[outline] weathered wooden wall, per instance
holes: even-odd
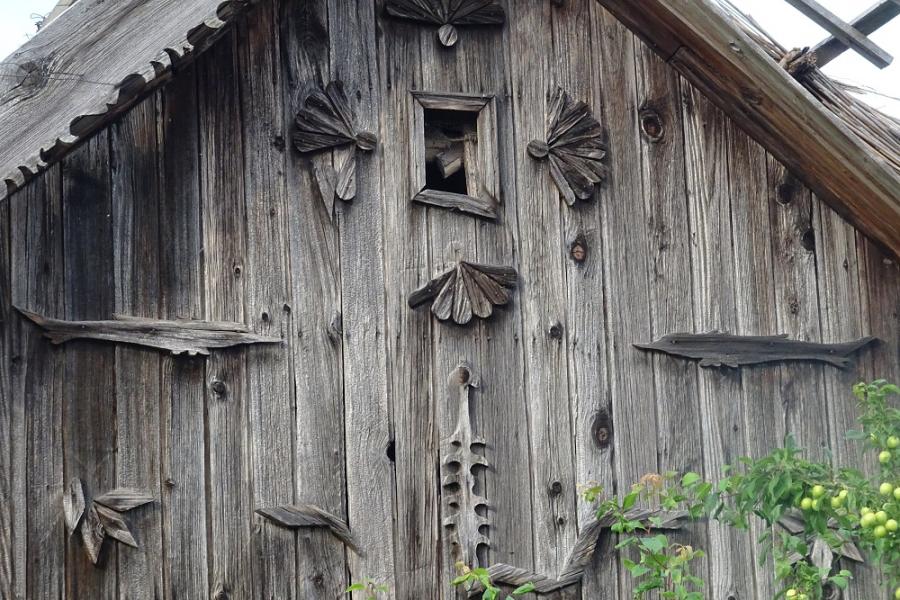
[[[351,581],[369,577],[388,584],[398,599],[447,597],[452,565],[443,523],[438,450],[456,424],[457,398],[447,379],[459,362],[468,361],[482,381],[473,396],[475,430],[486,438],[489,469],[479,482],[489,504],[491,549],[482,558],[556,575],[589,515],[576,487],[591,480],[621,491],[647,472],[700,470],[712,476],[742,455],[763,453],[792,431],[816,455],[831,447],[838,461],[856,458],[859,450],[840,436],[855,416],[848,388],[858,379],[900,379],[900,279],[897,266],[812,195],[593,1],[504,0],[508,23],[502,28],[463,28],[456,49],[440,47],[433,28],[383,17],[383,1],[264,2],[194,65],[0,206],[0,348],[0,598],[258,598],[335,599]],[[496,95],[502,203],[496,223],[410,203],[408,128],[411,90],[456,91]],[[284,345],[221,351],[206,359],[165,356],[155,351],[83,341],[52,348],[10,305],[66,319],[103,318],[114,312],[151,317],[237,320],[284,340]],[[361,157],[357,199],[327,214],[307,160],[289,147],[292,115],[312,85],[343,79],[361,127],[379,133],[377,152]],[[714,329],[835,342],[873,334],[884,340],[849,371],[799,363],[716,371],[631,347],[670,332]],[[527,142],[544,136],[547,101],[557,83],[590,104],[607,131],[610,175],[593,200],[566,207],[544,166],[525,155]],[[459,259],[517,267],[521,280],[512,305],[488,321],[457,328],[405,305],[411,291]],[[62,487],[76,475],[97,493],[118,485],[142,488],[159,500],[132,515],[140,549],[110,544],[104,564],[95,569],[63,527]],[[773,576],[754,561],[746,538],[713,525],[678,534],[711,554],[703,569],[715,600],[765,598]],[[321,529],[291,533],[254,514],[254,508],[296,502],[310,502],[347,519],[367,554],[357,557]],[[555,598],[628,598],[633,587],[604,543],[583,583]],[[879,598],[874,574],[860,569],[850,599]],[[568,250],[575,238],[585,240],[587,259],[575,263]]]

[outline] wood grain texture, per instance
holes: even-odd
[[[389,444],[393,443],[391,400],[388,391],[385,273],[384,256],[392,234],[385,231],[385,212],[380,146],[372,156],[359,164],[357,172],[358,203],[342,206],[338,214],[341,249],[342,327],[344,355],[344,438],[352,441],[354,451],[346,454],[347,517],[362,553],[347,554],[351,582],[367,576],[392,590],[397,590],[395,580],[393,511],[396,503],[393,461],[388,455]],[[330,51],[332,77],[346,82],[352,108],[360,128],[380,132],[380,117],[384,101],[379,86],[381,74],[376,45],[380,31],[374,2],[351,3],[340,0],[329,0],[329,30],[334,41]]]
[[[108,132],[104,131],[91,139],[66,159],[62,172],[65,282],[65,319],[84,320],[101,318],[114,310],[114,272],[112,239],[110,170]],[[104,490],[116,486],[116,405],[114,389],[115,350],[111,347],[99,347],[83,341],[74,341],[66,349],[65,379],[69,387],[64,397],[63,415],[66,480],[79,476],[88,490]],[[68,594],[79,597],[115,597],[117,574],[115,568],[93,569],[102,541],[98,515],[87,511],[92,524],[81,529],[87,555],[78,546],[78,539],[70,537],[68,543],[66,576]],[[105,556],[106,564],[116,565],[117,548],[111,546]]]
[[[310,172],[294,155],[286,161],[285,179],[288,191],[288,238],[290,254],[292,362],[295,392],[294,502],[315,505],[342,518],[346,515],[343,368],[340,234],[331,214],[317,198],[316,185]],[[283,2],[279,18],[283,91],[284,126],[288,127],[292,118],[309,92],[329,80],[330,25],[327,0],[315,0],[310,2]],[[343,593],[348,584],[345,552],[342,544],[324,531],[313,529],[298,534],[296,598],[330,599]],[[329,165],[333,158],[323,155],[324,162]],[[290,131],[286,128],[283,139],[289,139]]]
[[[113,120],[149,89],[168,78],[174,63],[180,63],[212,42],[230,19],[249,3],[235,0],[206,0],[185,3],[177,0],[128,1],[111,3],[100,0],[84,0],[61,15],[4,61],[0,81],[0,138],[9,142],[0,167],[0,174],[9,188],[0,193],[4,195],[63,155],[74,145]]]
[[[343,543],[355,552],[360,553],[359,545],[353,536],[346,522],[314,505],[308,504],[301,505],[289,505],[256,509],[256,513],[277,524],[282,527],[293,529],[302,528],[326,528]]]
[[[821,106],[789,75],[767,56],[710,1],[683,3],[670,0],[655,0],[640,7],[626,0],[598,0],[651,45],[683,75],[718,104],[749,134],[786,165],[809,186],[853,223],[896,255],[900,252],[900,204],[897,192],[900,186],[897,174],[865,147],[864,143]]]
[[[204,398],[205,382],[203,361],[162,356],[160,373],[161,407],[161,457],[163,537],[163,550],[167,560],[163,566],[164,596],[209,597],[208,567],[207,503],[196,500],[205,497],[207,484]],[[160,317],[170,319],[200,319],[204,317],[202,275],[203,271],[199,164],[196,70],[190,65],[161,93],[160,166],[163,181],[159,212],[160,224],[170,223],[160,230],[159,245],[168,250],[160,254]]]
[[[244,275],[247,244],[243,173],[243,144],[234,31],[230,32],[197,62],[198,92],[201,221],[203,235],[204,313],[207,319],[245,322]],[[206,362],[206,416],[208,429],[207,462],[209,471],[210,591],[212,595],[230,594],[237,598],[252,595],[252,572],[250,560],[252,502],[246,481],[250,478],[249,427],[244,353],[217,353]]]
[[[849,25],[863,35],[869,35],[898,16],[900,16],[900,4],[892,0],[880,0],[850,22]],[[815,53],[817,66],[821,68],[839,56],[848,49],[847,45],[835,36],[830,36],[811,49]]]
[[[288,234],[288,193],[284,177],[286,148],[278,142],[284,139],[283,88],[277,19],[281,6],[278,1],[259,4],[238,26],[238,72],[243,130],[243,162],[247,241],[244,284],[245,319],[254,330],[285,340],[280,346],[267,346],[245,356],[247,387],[250,468],[253,506],[288,504],[294,502],[294,384],[293,380],[290,269]],[[252,595],[258,597],[294,598],[296,586],[296,539],[293,533],[257,519],[251,530]]]
[[[433,24],[441,26],[437,35],[442,45],[451,48],[459,40],[455,25],[495,25],[504,23],[506,17],[503,5],[495,0],[461,0],[451,3],[440,0],[386,0],[386,13],[394,17]]]
[[[212,348],[223,348],[251,344],[280,344],[282,339],[251,334],[247,327],[239,323],[219,321],[171,321],[122,315],[116,315],[115,320],[75,321],[55,319],[16,307],[21,314],[44,330],[44,334],[53,344],[60,344],[77,339],[90,339],[117,342],[165,350],[174,355],[185,354],[190,356],[209,355]]]

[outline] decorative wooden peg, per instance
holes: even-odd
[[[574,102],[562,88],[557,88],[550,105],[548,116],[548,131],[546,140],[533,140],[527,147],[528,154],[537,160],[545,160],[549,162],[551,175],[557,187],[568,205],[573,205],[577,199],[588,200],[593,194],[595,185],[604,179],[608,170],[602,162],[606,155],[606,149],[602,141],[603,129],[584,102]]]
[[[441,442],[442,487],[444,491],[445,509],[449,514],[443,519],[443,524],[450,534],[451,544],[455,560],[467,565],[476,564],[478,547],[490,545],[486,532],[490,522],[486,516],[487,504],[485,498],[475,493],[476,477],[476,468],[485,468],[489,465],[483,455],[485,440],[474,433],[471,421],[471,409],[470,400],[471,390],[478,387],[479,382],[468,364],[462,363],[449,376],[449,387],[452,395],[457,399],[458,413],[456,429],[450,437]]]
[[[254,512],[280,526],[288,529],[311,528],[322,528],[327,529],[338,539],[357,554],[362,556],[363,554],[357,541],[353,536],[347,523],[334,515],[312,504],[301,504],[297,505],[285,505],[258,509]]]
[[[132,489],[124,488],[117,488],[92,499],[86,494],[83,483],[79,478],[73,478],[69,483],[63,499],[64,516],[70,535],[79,532],[86,552],[93,565],[98,565],[104,541],[108,537],[130,546],[137,548],[137,543],[132,532],[124,518],[124,513],[154,501],[153,497]]]
[[[843,557],[858,563],[864,563],[865,559],[856,545],[851,541],[845,540],[841,547],[833,549],[827,541],[817,536],[810,536],[807,540],[807,553],[805,557],[795,553],[788,558],[791,563],[795,563],[805,558],[824,573],[823,580],[827,579],[832,570],[836,557]],[[799,511],[792,511],[787,513],[777,522],[793,535],[803,534],[806,530],[804,515]],[[836,538],[841,539],[839,529],[830,527]]]
[[[457,0],[450,2],[443,0],[387,0],[386,10],[388,14],[395,17],[439,26],[438,37],[442,45],[450,48],[459,41],[456,26],[477,25],[499,25],[505,23],[505,12],[502,6],[494,0]]]
[[[44,330],[44,335],[54,344],[60,344],[76,339],[89,339],[138,345],[167,351],[173,354],[209,355],[211,349],[219,349],[241,345],[281,343],[281,339],[252,334],[245,325],[236,323],[201,321],[170,321],[115,315],[113,320],[95,321],[69,321],[50,318],[16,307],[20,313]]]
[[[463,261],[415,291],[409,298],[408,303],[411,308],[416,308],[432,300],[432,312],[439,320],[444,321],[451,318],[458,324],[462,325],[468,323],[474,315],[485,319],[493,314],[493,307],[507,304],[511,298],[510,290],[514,288],[517,282],[517,273],[513,268],[482,265],[470,263]]]
[[[377,138],[373,133],[357,130],[348,99],[341,81],[331,81],[324,90],[316,89],[305,98],[303,105],[294,120],[293,144],[300,153],[308,153],[337,148],[347,148],[341,164],[336,170],[329,165],[316,165],[315,177],[324,201],[331,211],[335,197],[348,202],[356,197],[357,190],[356,179],[357,151],[371,152],[377,146]]]
[[[866,337],[849,343],[828,344],[791,340],[785,334],[774,336],[738,336],[715,332],[703,334],[679,333],[667,335],[655,342],[644,344],[634,344],[638,349],[660,352],[679,357],[701,360],[700,367],[715,367],[724,366],[736,368],[740,366],[772,362],[799,361],[819,361],[845,369],[853,364],[851,355],[878,340],[873,337]]]

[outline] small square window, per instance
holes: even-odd
[[[494,96],[413,92],[410,130],[412,199],[416,202],[464,212],[491,219],[496,218],[499,199],[499,174],[497,154],[496,110]]]

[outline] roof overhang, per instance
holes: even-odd
[[[784,164],[811,189],[859,229],[888,250],[896,257],[900,257],[900,177],[891,167],[770,57],[730,18],[709,0],[596,0],[649,45],[666,61],[731,117],[736,123]]]

